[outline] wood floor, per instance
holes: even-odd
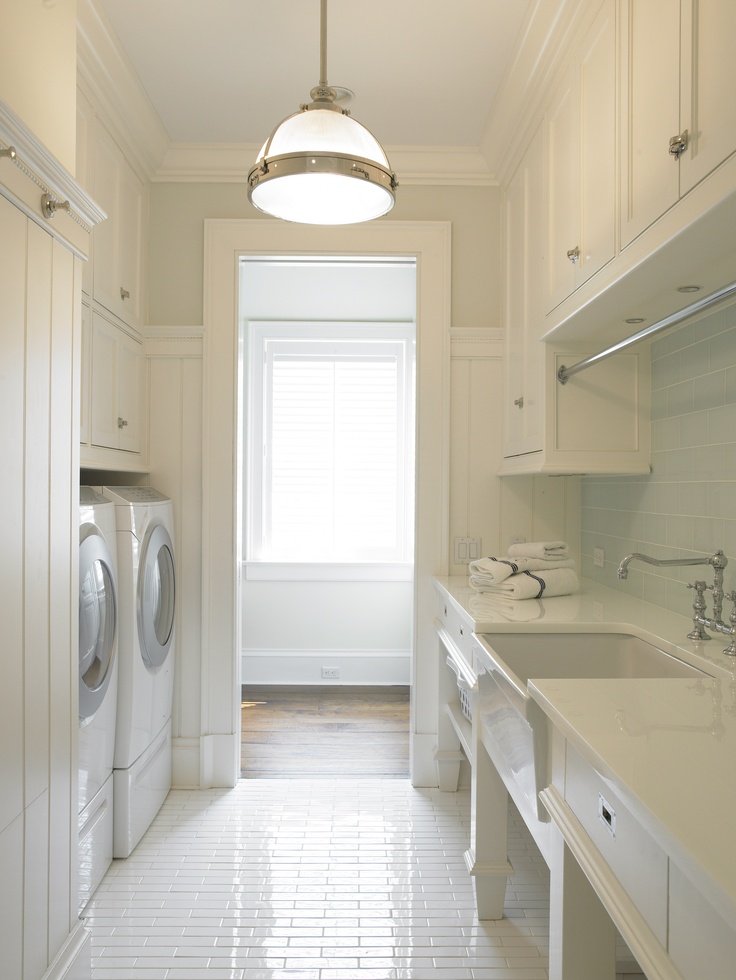
[[[242,690],[242,721],[241,772],[242,778],[332,778],[366,776],[409,778],[409,687],[338,687],[243,686]]]

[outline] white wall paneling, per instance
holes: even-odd
[[[176,627],[176,657],[172,744],[172,778],[174,786],[197,786],[199,781],[201,639],[202,449],[202,328],[156,327],[147,329],[145,343],[149,413],[150,483],[174,500],[177,589]]]
[[[467,565],[454,565],[453,541],[455,537],[480,537],[483,554],[498,553],[500,528],[498,522],[501,488],[497,472],[502,454],[503,428],[503,352],[502,333],[498,328],[451,330],[450,487],[450,574],[461,575],[467,573]]]

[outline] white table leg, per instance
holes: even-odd
[[[559,832],[554,831],[551,840],[550,869],[550,953],[549,976],[551,980],[615,980],[615,927],[609,915]]]
[[[507,879],[514,871],[508,860],[507,847],[508,794],[503,782],[480,740],[479,732],[480,724],[477,720],[473,726],[474,759],[471,788],[471,834],[470,847],[464,856],[474,883],[478,919],[502,919]]]

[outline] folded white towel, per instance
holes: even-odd
[[[566,542],[562,541],[551,541],[547,542],[527,542],[509,545],[508,554],[511,557],[533,557],[550,559],[555,557],[560,558],[564,558],[568,557],[568,546]]]
[[[508,599],[516,600],[554,596],[567,595],[579,591],[579,581],[574,568],[558,568],[547,571],[534,572],[528,571],[512,575],[497,585],[488,586],[481,591],[489,595],[495,595]]]
[[[574,559],[567,558],[496,557],[489,557],[469,562],[469,583],[471,587],[482,592],[486,586],[498,585],[513,574],[525,571],[547,571],[554,568],[575,567]]]

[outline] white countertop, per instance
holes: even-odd
[[[710,903],[734,927],[736,921],[736,686],[718,679],[535,680],[529,682],[529,692],[560,731],[587,760]]]
[[[711,641],[695,642],[686,639],[693,626],[690,618],[693,593],[683,586],[683,614],[679,615],[636,598],[623,592],[601,586],[587,579],[581,579],[581,590],[578,594],[537,600],[500,601],[470,588],[467,577],[436,577],[435,582],[444,597],[457,607],[459,612],[470,619],[475,633],[524,632],[615,632],[635,635],[714,676],[718,676],[727,681],[736,679],[736,658],[722,653],[728,642],[727,638],[713,635]]]
[[[617,632],[634,634],[711,675],[702,679],[621,679],[529,680],[529,694],[663,847],[682,870],[729,922],[736,924],[736,658],[723,654],[728,639],[718,636],[704,643],[686,639],[693,626],[688,614],[690,593],[683,586],[683,616],[582,579],[581,592],[573,596],[500,603],[470,588],[466,577],[436,578],[439,593],[472,621],[475,633]]]

